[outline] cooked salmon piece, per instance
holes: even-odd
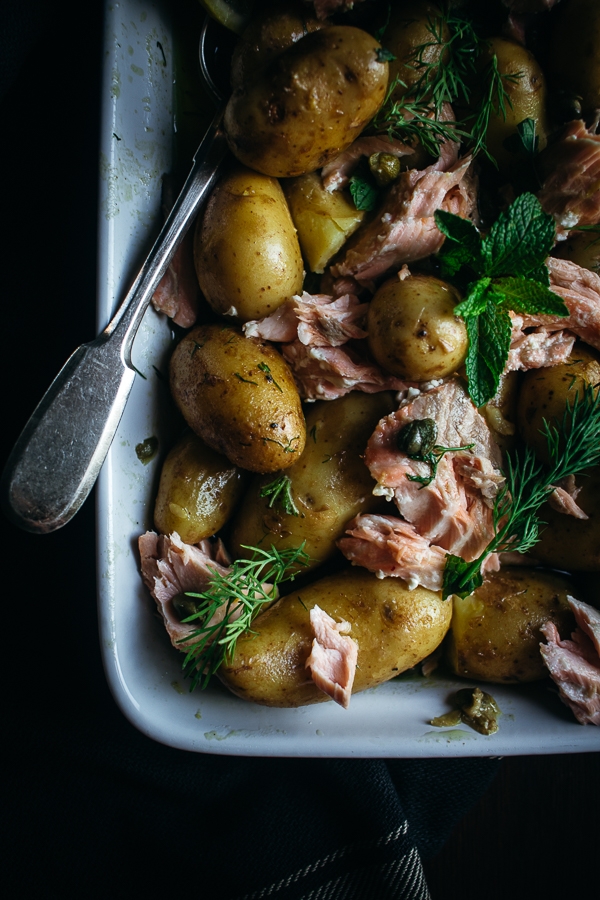
[[[476,196],[475,177],[471,169],[471,156],[452,165],[447,171],[439,171],[434,165],[422,170],[410,170],[402,174],[391,187],[380,211],[373,221],[362,227],[349,242],[343,259],[331,269],[334,278],[351,276],[362,284],[381,278],[393,268],[412,261],[422,259],[439,250],[444,239],[435,222],[434,214],[439,209],[445,210],[465,218],[472,217],[476,208]]]
[[[466,390],[457,379],[451,379],[426,391],[411,395],[396,412],[381,420],[367,445],[365,460],[377,485],[373,492],[394,501],[402,517],[414,526],[419,535],[450,553],[471,561],[481,555],[494,535],[492,508],[499,488],[504,480],[501,471],[501,454],[485,421],[471,401]],[[412,459],[398,448],[398,433],[411,422],[426,419],[434,420],[437,429],[436,446],[472,448],[446,453],[439,461],[435,478],[426,486],[410,478],[428,478],[432,469],[428,463]]]
[[[316,686],[346,710],[349,705],[358,657],[358,644],[345,634],[351,630],[350,624],[345,621],[338,623],[319,607],[315,606],[310,612],[310,621],[314,636],[311,653],[304,665],[311,670],[311,677]]]
[[[428,540],[417,533],[413,525],[395,516],[367,514],[355,517],[346,527],[346,535],[337,542],[339,549],[353,564],[362,566],[380,577],[398,577],[404,580],[411,591],[419,585],[434,591],[441,590],[447,552],[438,546],[432,546]]]
[[[246,323],[243,327],[246,336],[280,342],[290,342],[298,340],[304,344],[318,346],[339,346],[351,339],[361,339],[366,337],[368,333],[359,326],[364,322],[368,308],[368,304],[361,303],[355,295],[349,293],[336,298],[325,294],[313,295],[303,291],[302,297],[297,295],[287,300],[272,314],[260,320],[254,320]]]
[[[577,226],[595,225],[600,221],[600,135],[590,133],[580,118],[567,124],[560,138],[543,152],[543,165],[549,173],[537,195],[544,211],[553,216],[557,225],[557,233],[559,237]]]
[[[543,328],[538,328],[526,334],[522,329],[524,318],[513,313],[511,317],[513,322],[513,328],[508,358],[503,374],[515,370],[525,370],[558,365],[568,361],[576,338],[575,334],[565,329],[553,332],[549,332]]]
[[[407,384],[399,379],[386,373],[377,366],[366,360],[354,348],[348,347],[307,346],[298,340],[281,346],[282,355],[290,367],[300,395],[304,400],[333,399],[343,396],[352,390],[360,390],[367,393],[372,393],[389,390],[400,391],[406,389]]]
[[[562,640],[555,625],[549,621],[540,629],[547,640],[547,644],[540,644],[540,651],[551,677],[558,686],[560,698],[572,711],[579,723],[600,725],[600,610],[572,597],[567,598],[575,616],[577,627],[569,640]]]
[[[348,184],[351,175],[363,156],[369,157],[376,153],[385,153],[399,158],[414,153],[414,147],[384,134],[370,136],[360,136],[345,150],[325,165],[321,171],[321,176],[324,188],[329,192],[343,188]],[[439,157],[431,168],[441,171],[448,171],[458,160],[459,143],[448,140],[441,143]],[[455,122],[455,117],[450,103],[444,103],[438,119],[441,122]],[[408,122],[414,116],[408,110],[405,115]],[[430,118],[434,115],[432,110]]]
[[[175,531],[169,536],[148,532],[138,538],[142,577],[157,605],[172,643],[176,649],[185,649],[191,642],[185,640],[198,629],[198,622],[182,623],[173,605],[173,598],[188,592],[200,593],[206,590],[215,571],[226,575],[231,561],[221,541],[215,543],[205,540],[198,545],[185,544]],[[215,624],[222,620],[226,610],[224,605],[221,611],[217,611],[208,624]]]
[[[177,325],[188,328],[195,324],[198,311],[199,287],[194,265],[193,252],[193,229],[190,229],[184,237],[165,273],[152,297],[152,303],[157,312],[161,312],[172,318]],[[162,188],[162,209],[165,221],[176,199],[173,182],[169,177],[164,176]]]
[[[576,486],[575,476],[571,474],[560,481],[548,498],[548,502],[552,508],[559,512],[584,520],[589,518],[587,514],[576,504],[576,499],[582,488]]]

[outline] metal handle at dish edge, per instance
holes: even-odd
[[[218,128],[221,115],[217,115],[196,153],[193,167],[169,217],[133,285],[110,324],[94,341],[80,346],[70,357],[36,408],[20,436],[8,460],[2,478],[1,494],[6,513],[18,525],[28,531],[42,533],[52,532],[67,523],[82,505],[94,485],[122,416],[135,376],[130,357],[134,337],[152,296],[189,226],[217,180],[226,149],[225,134]]]

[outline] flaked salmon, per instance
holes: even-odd
[[[548,174],[537,196],[545,212],[553,216],[556,222],[558,237],[565,236],[569,230],[579,226],[595,225],[600,221],[600,136],[589,132],[583,120],[577,119],[567,124],[561,137],[543,152],[543,163]]]
[[[357,350],[348,346],[341,347],[307,346],[298,340],[282,345],[281,351],[292,372],[297,387],[301,397],[306,400],[333,399],[343,396],[352,390],[358,390],[368,393],[374,393],[388,390],[401,391],[407,388],[407,384],[399,379],[386,373],[381,369],[361,356]]]
[[[291,342],[297,340],[306,345],[317,346],[339,346],[351,339],[361,339],[367,337],[367,332],[361,327],[368,311],[368,304],[361,303],[355,295],[349,293],[337,298],[325,294],[314,295],[304,292],[301,296],[297,295],[285,301],[274,313],[260,320],[254,320],[246,323],[243,327],[246,336],[280,342]]]
[[[346,527],[346,535],[337,542],[339,549],[353,564],[362,566],[380,577],[399,577],[405,581],[410,590],[420,585],[434,591],[441,590],[447,552],[439,546],[434,546],[425,538],[418,534],[414,526],[396,516],[366,514],[355,517]]]
[[[547,640],[547,644],[540,644],[540,652],[553,680],[558,685],[560,698],[572,711],[579,723],[600,725],[600,610],[572,597],[567,598],[575,616],[577,627],[570,639],[562,640],[554,623],[548,622],[540,629]]]
[[[346,634],[352,629],[347,621],[337,622],[316,605],[310,612],[310,621],[314,636],[311,653],[306,661],[305,666],[311,670],[311,677],[316,686],[346,710],[349,705],[358,657],[358,645]]]
[[[184,649],[191,643],[186,640],[198,627],[197,623],[182,623],[173,605],[174,598],[189,592],[199,593],[206,590],[214,573],[227,574],[231,561],[221,540],[214,543],[204,539],[198,546],[184,543],[175,531],[169,536],[148,532],[138,538],[142,577],[156,603],[172,643],[176,649]],[[208,624],[215,624],[222,620],[224,613],[219,614],[218,610]]]
[[[485,421],[471,401],[466,390],[457,379],[452,379],[417,395],[403,403],[395,413],[381,420],[368,443],[365,460],[377,485],[373,492],[394,501],[402,517],[414,526],[420,536],[449,552],[470,561],[481,555],[494,535],[492,508],[500,485],[504,482],[501,470],[501,454]],[[412,459],[398,447],[398,437],[401,430],[413,421],[435,421],[437,431],[436,446],[455,448],[471,446],[467,449],[445,453],[439,460],[436,473],[430,483],[425,485],[413,479],[429,477],[432,473],[429,463]]]
[[[476,195],[475,178],[471,166],[471,157],[465,157],[443,172],[432,166],[422,170],[411,170],[402,174],[392,186],[380,211],[373,221],[360,229],[349,242],[343,259],[331,269],[334,278],[351,276],[361,283],[368,283],[380,278],[393,268],[405,263],[425,258],[440,249],[444,239],[435,222],[435,211],[442,209],[464,218],[472,217],[476,208]]]

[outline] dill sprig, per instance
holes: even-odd
[[[250,630],[251,623],[265,604],[272,603],[278,596],[277,585],[285,579],[294,580],[297,566],[307,566],[310,560],[304,549],[304,542],[300,547],[279,551],[273,546],[268,550],[244,546],[244,549],[252,551],[253,557],[249,560],[241,559],[234,562],[228,572],[223,574],[215,570],[207,590],[200,593],[186,593],[187,597],[195,598],[197,611],[181,621],[185,623],[198,622],[198,629],[181,640],[187,643],[193,639],[194,645],[186,649],[186,655],[183,664],[184,675],[191,678],[190,691],[199,685],[203,690],[223,662],[233,657],[238,638]],[[220,621],[209,624],[217,612],[222,613]]]
[[[481,566],[488,554],[509,551],[527,552],[538,542],[540,523],[538,511],[558,482],[570,475],[575,475],[600,463],[600,392],[597,385],[587,385],[575,398],[572,405],[567,401],[562,421],[543,422],[550,460],[549,466],[544,466],[536,457],[530,446],[512,459],[508,456],[506,480],[495,501],[493,519],[495,535],[481,555],[474,562],[467,563],[459,557],[448,555],[444,574],[443,597],[453,594],[466,597],[482,584]]]
[[[388,90],[385,101],[373,121],[370,129],[407,142],[421,141],[426,152],[435,157],[439,156],[441,144],[448,140],[463,140],[474,155],[480,151],[495,163],[485,144],[485,137],[491,115],[496,114],[506,118],[507,106],[513,107],[504,82],[516,83],[522,74],[501,75],[495,53],[482,72],[478,72],[479,61],[490,44],[479,36],[470,21],[450,11],[446,7],[436,16],[429,15],[427,28],[432,38],[414,48],[404,65],[418,73],[418,78],[410,87],[397,76]],[[445,103],[471,105],[482,85],[477,111],[466,117],[460,126],[455,122],[441,122],[440,117]],[[407,92],[398,100],[393,99],[394,91],[400,86]],[[439,53],[430,54],[431,49],[439,49]]]
[[[291,491],[291,478],[283,473],[281,476],[262,488],[259,496],[262,498],[270,497],[268,507],[272,508],[277,501],[280,504],[284,512],[295,516],[299,516],[299,511],[294,502]]]

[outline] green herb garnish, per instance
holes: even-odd
[[[235,375],[241,382],[251,384],[257,386],[257,382],[246,379],[242,377],[239,373],[235,372]]]
[[[262,498],[270,497],[271,498],[268,504],[269,508],[273,507],[275,502],[279,502],[284,512],[291,515],[298,516],[299,512],[294,502],[291,492],[291,479],[284,474],[261,489],[260,496]]]
[[[553,217],[545,213],[536,197],[529,193],[519,196],[506,212],[502,213],[485,238],[481,236],[472,222],[441,210],[435,212],[437,228],[447,237],[438,255],[444,276],[453,277],[467,268],[469,277],[476,276],[468,283],[465,299],[455,307],[455,313],[464,317],[469,337],[469,347],[466,364],[470,396],[477,407],[482,406],[494,396],[507,361],[511,336],[511,322],[509,312],[569,316],[569,310],[561,298],[550,290],[548,271],[545,264],[555,242],[555,225]]]
[[[383,105],[373,121],[371,131],[387,132],[390,137],[406,141],[419,140],[426,151],[438,158],[441,144],[446,141],[464,139],[474,155],[481,151],[495,164],[484,142],[491,114],[506,117],[507,107],[512,106],[505,84],[518,81],[522,74],[501,75],[495,53],[482,71],[478,71],[478,61],[489,45],[485,39],[479,37],[471,22],[446,8],[437,16],[428,16],[428,28],[431,38],[415,48],[405,65],[418,73],[418,77],[399,100],[394,100],[392,96],[398,86],[408,87],[399,77],[392,82]],[[477,110],[463,121],[459,127],[457,123],[439,121],[445,103],[457,103],[470,107],[477,103]],[[433,59],[426,59],[432,48],[439,48]]]
[[[374,209],[377,203],[379,197],[380,191],[371,181],[357,176],[352,176],[349,180],[349,189],[355,205],[358,210],[370,211]]]
[[[258,369],[266,375],[266,379],[268,383],[272,383],[279,391],[283,393],[282,389],[279,385],[274,379],[267,364],[263,362],[258,364]]]
[[[192,679],[190,691],[199,685],[203,690],[222,663],[232,659],[238,638],[250,629],[252,622],[263,606],[277,599],[276,585],[287,579],[294,580],[297,566],[307,566],[310,560],[304,549],[304,542],[301,547],[278,551],[272,546],[270,550],[243,546],[254,554],[252,560],[236,560],[227,574],[215,572],[206,591],[199,593],[187,593],[186,597],[195,597],[197,612],[182,621],[186,623],[198,621],[198,629],[181,641],[194,641],[194,645],[187,650],[183,664],[184,674]],[[224,607],[223,620],[212,625],[208,624],[215,613]]]
[[[561,422],[543,423],[551,463],[546,467],[538,460],[530,447],[513,457],[507,456],[506,482],[498,493],[494,506],[493,517],[495,536],[477,559],[468,563],[459,557],[449,554],[446,559],[443,586],[443,598],[455,594],[465,598],[482,584],[481,565],[489,554],[508,551],[527,552],[539,541],[540,520],[537,512],[560,480],[570,475],[575,475],[600,463],[600,393],[598,386],[588,385],[575,398],[572,406],[568,402]]]

